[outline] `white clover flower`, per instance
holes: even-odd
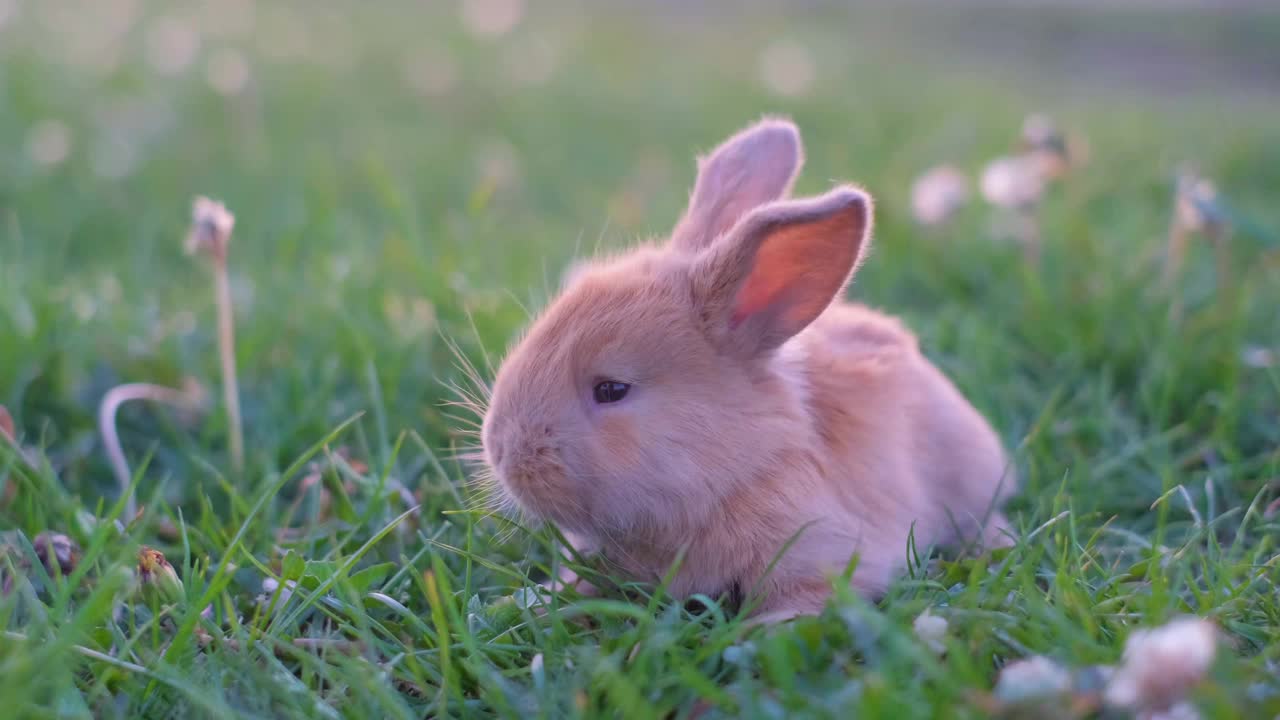
[[[1215,657],[1218,635],[1217,627],[1206,619],[1187,617],[1175,620],[1159,628],[1135,631],[1127,640],[1122,663],[1105,690],[1104,698],[1108,705],[1139,710],[1167,710],[1180,702],[1189,690],[1207,674]]]
[[[269,603],[272,597],[279,591],[279,598],[277,602],[277,608],[283,608],[285,604],[289,601],[293,593],[297,588],[296,582],[291,580],[285,580],[283,590],[279,581],[271,577],[265,577],[262,582],[262,587],[263,593],[259,598],[260,603],[265,604]]]
[[[1072,678],[1068,670],[1049,658],[1042,656],[1032,656],[1006,665],[1001,671],[994,690],[996,699],[1005,704],[1018,704],[1034,701],[1050,700],[1068,694],[1072,688]]]
[[[927,609],[917,617],[913,623],[913,629],[917,637],[936,655],[943,655],[946,651],[946,640],[948,628],[948,622],[945,618],[931,614]]]
[[[1035,205],[1040,199],[1044,191],[1044,182],[1039,163],[1032,154],[998,158],[987,165],[982,174],[980,181],[981,192],[986,200],[993,205],[1005,209],[1024,209]]]
[[[953,166],[943,165],[933,168],[920,175],[912,185],[911,198],[913,217],[922,225],[937,225],[946,221],[968,202],[970,193],[968,180],[963,173]]]

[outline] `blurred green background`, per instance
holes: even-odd
[[[1274,587],[1247,579],[1275,550],[1240,518],[1280,474],[1280,202],[1280,6],[1273,2],[598,2],[487,0],[352,2],[0,0],[0,395],[27,446],[42,448],[59,492],[26,494],[0,511],[0,530],[73,532],[73,507],[103,514],[118,497],[94,421],[101,396],[119,382],[197,380],[210,391],[211,411],[192,417],[135,405],[120,412],[121,437],[134,466],[151,454],[139,491],[153,509],[134,539],[180,554],[188,547],[156,538],[155,516],[192,522],[191,557],[219,560],[255,495],[304,450],[357,411],[367,413],[343,439],[355,456],[399,480],[424,504],[422,526],[368,556],[418,570],[452,568],[486,602],[520,584],[474,557],[523,572],[549,557],[545,547],[461,515],[464,469],[448,460],[468,427],[443,404],[465,380],[458,354],[487,377],[529,315],[543,305],[572,257],[667,232],[688,196],[696,155],[767,112],[792,116],[803,132],[808,160],[796,192],[819,192],[838,180],[862,183],[877,199],[876,245],[850,296],[905,317],[927,354],[949,373],[1006,438],[1026,481],[1012,514],[1024,532],[1072,509],[1072,521],[1041,534],[1013,580],[963,582],[936,568],[888,607],[900,631],[925,604],[943,596],[973,612],[954,615],[953,680],[894,674],[915,656],[871,653],[829,626],[799,650],[779,639],[774,660],[733,670],[701,655],[701,625],[663,625],[677,650],[642,632],[647,646],[691,664],[654,660],[634,677],[659,710],[684,708],[719,685],[788,709],[857,707],[869,717],[910,706],[922,717],[955,705],[991,678],[993,653],[1055,650],[1083,663],[1116,659],[1131,621],[1188,611],[1214,615],[1237,636],[1247,662],[1214,695],[1221,710],[1274,670],[1279,645]],[[1089,145],[1089,161],[1049,189],[1036,214],[1045,256],[1034,266],[998,230],[1000,216],[977,195],[946,227],[920,228],[911,220],[911,182],[932,165],[954,163],[974,182],[988,160],[1015,152],[1025,116],[1043,111]],[[489,692],[537,696],[544,712],[631,709],[614,676],[589,675],[595,660],[622,663],[630,650],[618,626],[463,656],[473,710],[500,714]],[[237,217],[229,254],[249,470],[229,488],[209,266],[182,251],[193,196],[220,198]],[[1222,294],[1208,243],[1194,241],[1185,278],[1171,289],[1159,284],[1177,170],[1190,162],[1215,183],[1236,229],[1230,234],[1231,293]],[[406,508],[373,492],[351,499],[362,514],[309,528],[307,557],[345,557]],[[279,712],[291,686],[257,677],[231,653],[219,660],[243,673],[233,681],[195,674],[210,693],[261,692],[244,712]],[[161,712],[173,698],[142,695],[143,679],[100,706],[108,674],[74,681],[97,713]],[[246,549],[278,568],[275,525],[304,490],[290,484],[247,529]],[[0,653],[13,692],[60,694],[63,680],[41,679],[42,656]],[[536,646],[539,658],[578,653],[577,669],[544,687],[527,668]],[[854,651],[870,669],[864,695],[842,695]],[[1149,559],[1170,573],[1154,590],[1126,568]],[[336,683],[332,669],[296,671],[311,692]],[[399,596],[419,618],[433,612],[419,595]],[[1055,576],[1060,582],[1041,599],[1030,589]],[[1181,484],[1188,504],[1159,503]],[[341,666],[376,688],[382,676]],[[1200,521],[1228,514],[1215,535]],[[393,457],[401,432],[417,435]]]

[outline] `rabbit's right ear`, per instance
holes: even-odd
[[[690,272],[691,288],[697,316],[705,323],[710,338],[728,354],[748,358],[773,350],[808,326],[841,294],[868,246],[872,222],[872,200],[863,190],[844,185],[816,198],[775,203],[753,210],[733,230],[694,260]]]
[[[672,234],[670,246],[678,251],[696,252],[707,247],[718,237],[729,230],[747,213],[759,206],[779,199],[787,195],[803,162],[803,153],[799,133],[794,124],[787,120],[770,118],[761,121],[731,137],[707,156],[698,159],[699,172],[688,208]]]

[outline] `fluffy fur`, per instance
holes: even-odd
[[[803,159],[798,133],[786,120],[768,119],[734,136],[700,163],[689,208],[667,244],[641,247],[624,256],[578,266],[557,298],[510,353],[498,372],[482,429],[483,456],[501,495],[535,518],[557,523],[583,551],[601,553],[624,577],[655,582],[666,574],[680,553],[685,555],[670,590],[678,596],[761,591],[758,620],[769,621],[819,611],[830,592],[830,577],[860,555],[852,585],[871,597],[880,594],[900,568],[909,534],[922,546],[998,540],[1005,521],[995,510],[1015,486],[1001,442],[984,419],[918,350],[915,339],[897,320],[838,299],[871,242],[872,202],[863,190],[843,185],[817,198],[784,201]],[[596,404],[591,389],[604,379],[629,383],[632,389],[619,403]]]

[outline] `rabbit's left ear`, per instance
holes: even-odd
[[[774,349],[809,325],[841,294],[868,246],[872,221],[872,202],[866,192],[844,185],[818,198],[773,203],[756,209],[695,260],[691,268],[691,283],[697,313],[708,325],[708,335],[729,354],[748,358]]]
[[[759,206],[780,199],[787,194],[803,162],[803,153],[798,129],[790,121],[771,118],[763,120],[731,137],[707,156],[698,160],[699,172],[688,208],[672,234],[671,247],[679,251],[697,251],[708,247],[714,240],[734,226],[744,215]]]

